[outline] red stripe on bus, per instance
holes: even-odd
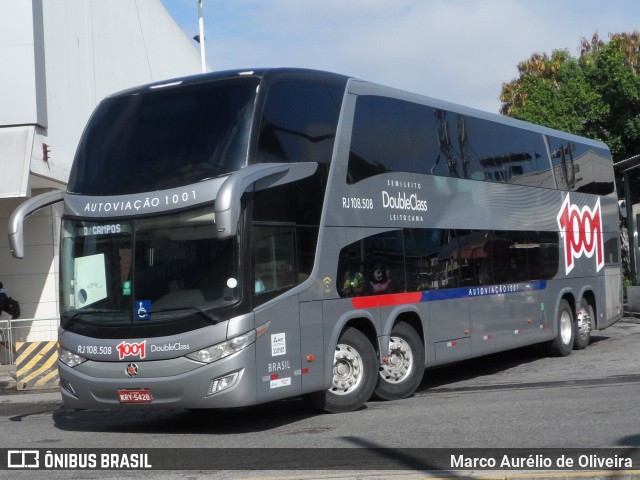
[[[413,303],[419,303],[422,299],[422,292],[411,292],[409,293],[403,293],[382,295],[358,297],[352,298],[352,304],[355,308],[360,309],[389,306]]]

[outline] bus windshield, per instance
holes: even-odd
[[[61,266],[61,311],[64,323],[79,318],[85,323],[116,325],[153,321],[171,320],[200,313],[207,316],[206,311],[230,305],[238,298],[238,251],[236,239],[216,240],[213,207],[208,207],[166,216],[130,220],[94,222],[65,219],[63,223]]]
[[[249,77],[224,80],[211,83],[152,89],[142,92],[109,98],[102,102],[94,113],[81,139],[69,178],[68,193],[103,195],[119,195],[168,189],[224,175],[237,170],[246,164],[249,133],[259,79]]]

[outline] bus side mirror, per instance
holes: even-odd
[[[233,173],[224,181],[219,190],[215,202],[215,218],[217,234],[217,238],[224,239],[235,237],[237,230],[237,226],[240,216],[240,201],[243,194],[254,183],[256,191],[300,180],[314,174],[318,166],[316,162],[301,162],[299,163],[270,163],[250,165]]]
[[[23,258],[24,252],[24,244],[23,231],[24,219],[39,209],[46,207],[64,200],[64,191],[57,190],[39,195],[28,200],[19,205],[12,213],[8,225],[8,238],[11,252],[14,258]]]

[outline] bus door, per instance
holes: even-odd
[[[297,284],[297,271],[295,253],[295,230],[292,226],[282,225],[254,225],[252,229],[252,252],[250,284],[255,315],[255,324],[258,328],[268,324],[268,330],[256,340],[256,351],[257,389],[259,402],[267,401],[299,394],[301,390],[300,329],[300,305],[297,295],[286,296],[286,292]],[[277,302],[271,302],[275,297],[279,297]]]

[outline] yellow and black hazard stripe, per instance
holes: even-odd
[[[57,348],[57,342],[51,341],[47,342],[16,342],[16,370],[17,390],[44,389],[58,388],[59,382],[57,364],[58,355]]]

